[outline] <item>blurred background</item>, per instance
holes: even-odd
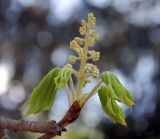
[[[79,36],[80,19],[86,19],[88,12],[93,12],[97,18],[97,24],[95,30],[100,34],[101,38],[95,45],[95,49],[101,52],[101,59],[98,63],[100,71],[109,70],[115,72],[121,81],[133,94],[136,100],[136,104],[133,109],[129,109],[123,105],[122,106],[126,112],[128,127],[126,128],[111,122],[102,111],[98,97],[94,96],[84,107],[78,120],[68,127],[68,132],[64,133],[62,137],[57,137],[57,139],[135,139],[139,138],[144,139],[160,139],[160,96],[159,92],[160,88],[160,0],[72,0],[0,0],[0,116],[15,119],[19,119],[24,112],[18,110],[22,103],[30,96],[33,89],[43,76],[49,71],[56,66],[61,67],[68,62],[68,55],[72,53],[69,49],[69,43],[75,36]],[[68,108],[65,90],[62,90],[58,93],[52,110],[35,116],[31,116],[26,120],[49,120],[53,119],[58,120],[62,118]],[[29,139],[36,138],[40,134],[30,133],[16,133],[8,131],[9,136],[13,139]],[[87,86],[87,89],[92,88],[95,82]]]

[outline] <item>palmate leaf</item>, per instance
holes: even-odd
[[[130,92],[124,87],[114,73],[113,73],[109,71],[105,71],[107,72],[103,72],[101,75],[101,78],[104,83],[109,87],[111,92],[115,99],[123,103],[129,107],[132,107],[134,104],[134,99]]]
[[[40,82],[35,88],[32,93],[32,94],[31,98],[22,105],[21,109],[24,109],[25,107],[29,107],[27,111],[27,112],[24,117],[25,117],[31,114],[36,114],[43,111],[48,110],[52,107],[55,97],[57,91],[61,88],[67,83],[73,72],[73,70],[71,68],[65,67],[61,69],[60,68],[56,68],[50,71]]]
[[[105,113],[107,113],[107,115],[111,118],[113,122],[117,122],[125,126],[126,126],[125,118],[126,118],[124,111],[122,109],[117,103],[114,98],[111,94],[112,93],[109,87],[105,86],[102,86],[98,92],[99,97],[101,102],[102,107]]]
[[[60,69],[58,68],[54,68],[56,69],[51,70],[40,82],[34,89],[32,93],[31,99],[30,97],[29,100],[24,103],[20,109],[22,109],[28,106],[29,107],[26,114],[23,116],[25,117],[31,114],[35,114],[45,110],[49,110],[52,106],[55,98],[55,93],[56,95],[57,90],[55,82],[55,79],[58,75],[60,71]]]

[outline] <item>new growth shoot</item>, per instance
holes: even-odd
[[[96,24],[96,19],[93,13],[89,13],[87,21],[83,20],[81,22],[81,26],[79,30],[81,37],[75,37],[70,43],[70,49],[74,51],[76,55],[69,55],[69,62],[71,63],[66,65],[62,68],[55,68],[50,71],[40,82],[35,88],[32,93],[31,97],[21,108],[29,107],[25,116],[27,116],[31,114],[35,114],[45,110],[49,110],[53,105],[56,93],[63,87],[65,87],[69,105],[70,109],[77,103],[76,107],[79,106],[78,110],[83,108],[83,106],[94,94],[98,93],[102,107],[105,113],[110,117],[113,122],[117,122],[125,126],[126,126],[125,118],[125,114],[123,110],[117,103],[117,101],[123,103],[129,107],[132,107],[134,104],[134,99],[130,92],[124,87],[114,73],[107,71],[100,73],[98,67],[93,63],[98,61],[100,57],[100,52],[96,52],[95,50],[92,50],[92,46],[94,45],[95,41],[99,39],[99,34],[93,29]],[[83,93],[83,89],[87,84],[91,82],[91,78],[99,78],[99,82],[95,85],[91,91],[86,94]],[[65,124],[73,122],[80,114],[74,114],[78,116],[76,116],[72,113],[73,118],[65,118],[64,122]],[[78,60],[80,63],[79,70],[77,71],[72,67]],[[77,84],[75,87],[73,81],[73,77],[77,79]],[[89,64],[88,60],[92,60],[93,62]]]
[[[71,98],[73,99],[68,101],[73,103],[75,100],[79,100],[81,103],[81,105],[84,105],[89,98],[97,92],[100,87],[102,83],[102,81],[98,81],[100,82],[92,89],[92,91],[87,94],[84,94],[82,91],[83,87],[84,87],[90,82],[89,77],[97,78],[99,75],[99,70],[96,65],[86,62],[90,59],[94,62],[98,61],[100,57],[100,53],[89,49],[94,45],[95,41],[99,39],[99,34],[94,31],[93,28],[95,27],[96,23],[96,19],[93,14],[94,13],[89,13],[88,16],[88,20],[87,22],[84,20],[81,21],[81,26],[79,30],[80,34],[83,37],[75,37],[70,43],[70,49],[74,51],[76,54],[76,56],[71,55],[69,56],[69,60],[72,65],[76,63],[79,59],[80,63],[80,67],[78,72],[74,70],[76,74],[75,74],[78,81],[76,90],[74,89],[72,80],[70,81],[72,85],[71,84],[72,91],[71,91],[74,97]],[[72,97],[67,97],[70,98]]]

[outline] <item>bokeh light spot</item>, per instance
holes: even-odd
[[[52,52],[51,57],[51,61],[54,65],[58,66],[62,66],[67,63],[68,59],[69,51],[67,47],[68,46],[64,47],[66,46],[60,46]]]

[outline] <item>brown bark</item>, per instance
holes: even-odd
[[[27,131],[40,133],[44,133],[46,134],[42,136],[37,139],[49,139],[55,136],[60,135],[64,131],[66,131],[65,127],[69,124],[75,121],[78,117],[80,113],[81,107],[78,101],[75,101],[69,109],[65,115],[60,122],[57,123],[54,121],[40,122],[42,121],[36,122],[32,121],[16,120],[9,119],[5,118],[0,118],[0,139],[7,139],[4,133],[4,129],[7,129],[15,131]]]
[[[44,122],[34,122],[19,120],[15,120],[4,118],[0,118],[0,128],[3,129],[8,129],[16,131],[28,131],[41,133],[45,133],[50,132],[54,134],[58,134],[59,131],[61,131],[61,127],[54,121]]]
[[[0,129],[0,139],[8,139],[10,138],[6,135],[5,134],[3,129]]]
[[[69,124],[75,121],[79,116],[81,109],[81,107],[79,101],[75,101],[69,109],[65,115],[58,123],[59,125],[62,129],[62,131],[65,131],[65,127]],[[44,135],[37,139],[49,139],[57,135],[50,133],[48,133]],[[58,134],[61,135],[61,134],[62,133]]]
[[[81,109],[80,103],[77,101],[76,102],[72,104],[72,105],[65,115],[59,123],[61,127],[65,127],[69,124],[75,121],[79,116]]]

